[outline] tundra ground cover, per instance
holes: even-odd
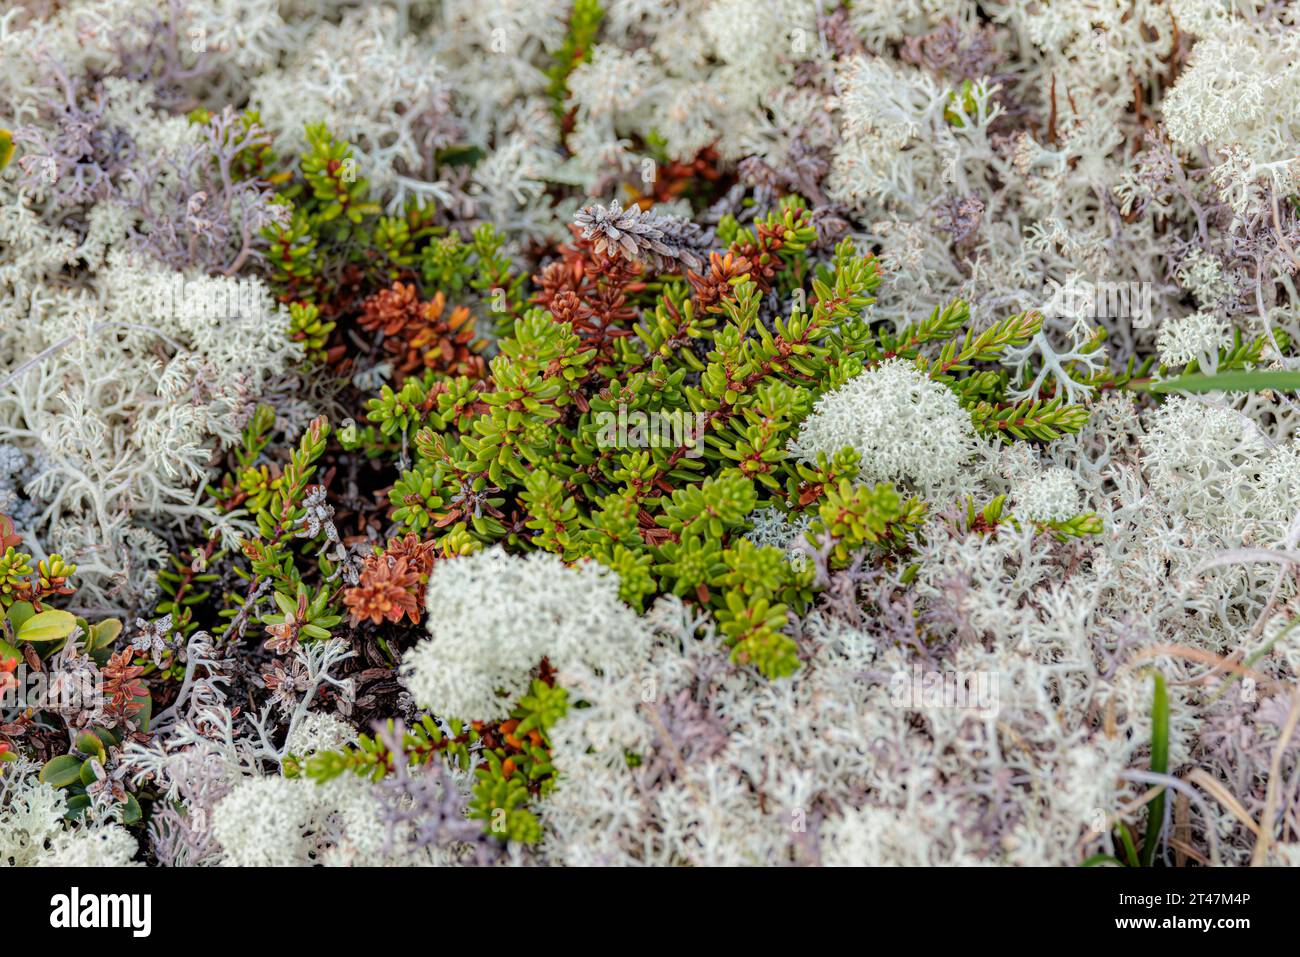
[[[1294,8],[1258,0],[918,0],[887,4],[806,0],[411,0],[404,2],[29,0],[0,13],[0,756],[0,863],[22,865],[924,864],[1186,866],[1300,863],[1300,599],[1297,129],[1293,103],[1300,39]]]

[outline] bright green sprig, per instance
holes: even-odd
[[[985,401],[980,402],[970,409],[973,424],[978,431],[992,435],[998,434],[1019,439],[1037,439],[1043,441],[1052,441],[1064,434],[1076,432],[1086,424],[1089,413],[1084,406],[1066,404],[1062,396],[1050,400],[1025,399],[1013,404],[1003,405]]]
[[[590,61],[592,51],[604,14],[598,0],[575,0],[563,44],[552,54],[553,62],[546,72],[549,81],[547,92],[552,102],[556,120],[562,123],[568,108],[568,77],[578,65]]]
[[[439,756],[464,770],[468,770],[471,762],[469,749],[477,740],[477,734],[459,720],[449,720],[447,734],[433,717],[424,714],[412,727],[403,729],[400,755],[394,754],[384,742],[384,737],[361,734],[356,745],[333,751],[319,751],[306,759],[295,758],[286,764],[286,771],[292,776],[300,772],[316,782],[327,781],[349,772],[373,780],[378,780],[393,772],[399,762],[411,767],[427,763]],[[394,722],[388,722],[389,741],[397,734]]]

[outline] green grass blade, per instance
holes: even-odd
[[[1154,685],[1153,691],[1152,714],[1151,770],[1154,774],[1167,775],[1168,763],[1169,708],[1167,691],[1163,674],[1153,671]],[[1163,789],[1148,805],[1147,831],[1142,850],[1142,865],[1148,867],[1154,864],[1163,819],[1166,794]]]
[[[1121,843],[1123,847],[1128,866],[1136,868],[1140,866],[1139,857],[1131,836],[1126,825],[1121,822],[1117,826],[1116,830],[1118,831]]]
[[[1274,370],[1244,370],[1212,375],[1195,373],[1149,385],[1150,391],[1159,393],[1179,391],[1193,393],[1220,391],[1229,392],[1251,392],[1269,389],[1284,391],[1300,391],[1300,371]]]

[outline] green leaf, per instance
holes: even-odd
[[[21,642],[35,642],[56,641],[67,637],[76,626],[76,617],[67,611],[51,609],[32,616],[17,630],[16,639]]]
[[[11,625],[16,630],[36,613],[32,603],[25,601],[16,601],[10,608],[7,615]]]
[[[14,147],[10,131],[4,129],[0,129],[0,170],[3,170],[8,165],[12,158],[14,151]]]
[[[81,765],[80,772],[80,782],[83,786],[88,787],[96,782],[97,778],[92,762],[88,760]]]
[[[139,822],[142,816],[142,812],[139,804],[136,798],[133,794],[127,793],[125,803],[124,801],[121,821],[123,825],[131,825]]]
[[[75,745],[76,750],[82,754],[98,759],[102,765],[106,762],[107,758],[104,742],[94,733],[86,732],[78,736]]]
[[[141,706],[134,712],[134,717],[140,731],[143,732],[148,732],[152,714],[152,699],[150,695],[146,694],[133,698],[133,701],[138,703]]]
[[[102,621],[90,627],[88,647],[93,650],[111,646],[124,629],[121,621],[115,618],[110,618]]]
[[[485,150],[475,145],[470,144],[466,145],[456,145],[445,148],[436,153],[436,162],[441,165],[458,166],[474,166],[486,156]]]
[[[289,619],[296,617],[297,601],[276,590],[272,596],[276,604],[284,615]]]
[[[1149,391],[1160,393],[1180,391],[1194,393],[1218,391],[1231,392],[1251,392],[1272,389],[1283,391],[1300,391],[1300,371],[1272,370],[1231,371],[1215,375],[1196,374],[1186,375],[1152,384]]]
[[[67,811],[65,815],[67,819],[74,820],[91,805],[91,797],[83,792],[68,795],[66,802]]]
[[[39,780],[56,788],[66,787],[79,781],[82,761],[69,753],[52,759],[43,766],[39,774]]]

